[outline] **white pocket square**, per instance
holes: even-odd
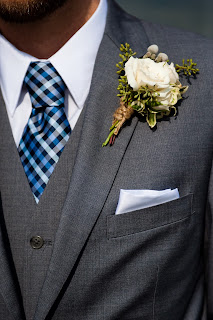
[[[154,206],[174,200],[179,198],[179,193],[177,188],[172,190],[168,189],[160,191],[154,190],[127,190],[121,189],[117,208],[115,213],[116,215],[125,213],[142,209]]]

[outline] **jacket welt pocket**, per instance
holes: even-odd
[[[132,234],[147,231],[159,227],[171,224],[182,220],[188,217],[193,214],[192,207],[193,199],[193,195],[192,193],[175,200],[152,207],[130,212],[118,215],[109,215],[107,218],[107,226],[108,238],[114,238]]]

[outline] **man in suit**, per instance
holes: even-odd
[[[41,1],[31,0],[15,1],[0,0],[0,83],[1,87],[0,110],[0,319],[14,320],[84,320],[146,319],[151,320],[205,320],[213,318],[212,299],[212,201],[213,197],[211,169],[212,161],[213,133],[212,58],[213,46],[211,41],[193,34],[141,21],[125,13],[111,0],[58,1],[52,0]],[[190,79],[190,88],[178,108],[178,116],[159,122],[156,130],[152,131],[142,119],[136,116],[123,128],[113,147],[101,148],[112,120],[112,116],[119,103],[117,96],[118,77],[116,73],[120,43],[129,43],[138,56],[145,54],[148,46],[154,43],[169,56],[170,61],[181,63],[182,58],[193,58],[198,64],[201,73],[195,78]],[[63,146],[60,158],[53,162],[54,170],[47,179],[42,191],[34,188],[25,167],[29,145],[26,139],[35,118],[34,101],[41,101],[40,96],[33,91],[29,78],[39,79],[45,74],[45,79],[53,81],[51,74],[60,81],[56,91],[61,93],[60,108],[63,112],[63,124],[67,139]],[[179,190],[180,198],[155,206],[115,216],[120,190],[164,190],[170,188]],[[51,154],[50,143],[42,147],[44,159]],[[48,91],[48,98],[55,99],[55,86]],[[42,101],[46,99],[46,93],[41,90]],[[181,81],[185,86],[188,81],[182,77]],[[35,139],[31,132],[30,140]],[[37,81],[37,87],[42,88]]]

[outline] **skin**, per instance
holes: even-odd
[[[27,19],[23,18],[21,22],[7,21],[4,18],[0,17],[0,31],[5,38],[20,50],[25,52],[39,59],[47,59],[59,50],[88,20],[96,10],[100,1],[101,0],[64,0],[64,3],[60,5],[60,7],[55,9],[53,12],[44,14],[37,18],[32,17],[29,22],[29,15]],[[42,2],[42,0],[0,0],[0,6],[11,8],[13,6],[20,7],[20,10],[28,8],[28,4],[33,1]]]

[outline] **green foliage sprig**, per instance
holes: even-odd
[[[115,66],[119,69],[116,73],[120,75],[119,80],[119,84],[118,88],[117,88],[120,93],[116,96],[122,97],[123,101],[128,104],[131,100],[130,96],[131,96],[132,93],[132,89],[128,83],[127,78],[125,74],[125,64],[132,56],[136,55],[136,52],[132,52],[134,51],[130,48],[130,44],[126,43],[125,44],[121,44],[120,48],[121,54],[119,54],[119,55],[122,60]]]
[[[125,69],[124,71],[125,64],[132,56],[136,55],[136,52],[133,52],[133,51],[128,43],[125,43],[125,45],[123,44],[121,44],[120,48],[121,54],[119,54],[120,58],[122,59],[116,66],[119,70],[116,72],[120,75],[124,75],[125,73]]]
[[[185,76],[187,76],[196,75],[199,71],[199,69],[195,68],[197,65],[197,63],[194,63],[192,59],[187,59],[186,63],[185,64],[185,59],[182,60],[183,65],[179,66],[181,65],[176,64],[176,68],[175,66],[177,72],[179,73],[183,72]]]

